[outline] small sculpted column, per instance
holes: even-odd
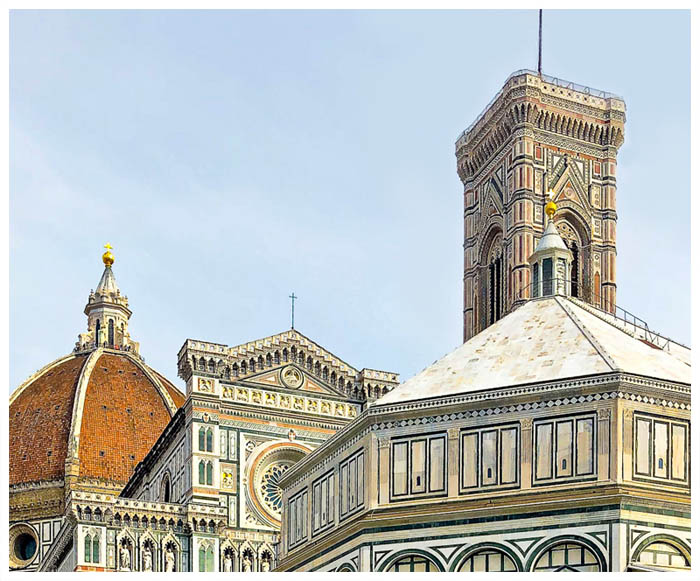
[[[609,448],[610,434],[610,422],[611,412],[610,408],[597,409],[598,421],[597,453],[598,481],[607,481],[610,477],[610,452]]]
[[[381,505],[388,504],[389,500],[390,472],[391,468],[389,455],[390,441],[388,438],[380,438],[378,441],[379,463],[378,461],[379,479],[379,504]]]
[[[530,489],[532,485],[532,461],[533,439],[533,422],[532,418],[523,418],[521,421],[521,437],[522,441],[521,448],[521,490]]]
[[[448,476],[447,485],[448,497],[456,498],[459,493],[459,465],[460,461],[459,438],[459,428],[454,427],[447,430],[448,438],[448,447],[446,460],[447,462],[447,472]]]

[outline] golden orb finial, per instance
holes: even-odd
[[[107,242],[104,246],[107,250],[102,256],[103,264],[104,262],[105,266],[111,267],[114,262],[114,256],[110,251],[113,247],[108,243]]]
[[[545,204],[545,213],[551,220],[557,210],[557,206],[553,199],[554,195],[554,192],[550,190],[548,194],[549,201]]]

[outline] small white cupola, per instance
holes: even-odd
[[[547,226],[533,253],[529,259],[531,269],[532,291],[532,298],[554,295],[571,295],[571,272],[573,256],[560,235],[554,223],[553,217],[557,210],[550,191],[550,198],[545,207],[545,212],[547,216]]]

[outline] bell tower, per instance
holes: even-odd
[[[548,193],[559,208],[553,221],[571,254],[571,294],[607,310],[613,310],[616,300],[616,157],[624,138],[625,104],[622,97],[527,70],[511,74],[501,89],[474,122],[461,134],[456,143],[457,170],[464,187],[464,253],[463,340],[467,340],[508,313],[517,302],[532,297],[530,258],[547,225],[543,211]]]

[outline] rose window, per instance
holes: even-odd
[[[282,507],[282,491],[278,483],[291,467],[308,453],[309,449],[293,442],[276,441],[269,443],[258,452],[253,452],[245,469],[248,474],[248,497],[251,502],[250,507],[258,520],[269,526],[280,527]]]
[[[279,481],[283,474],[290,468],[291,464],[287,463],[279,463],[268,466],[262,475],[260,485],[260,489],[262,500],[268,510],[276,515],[280,515],[282,507],[282,491],[279,485]]]

